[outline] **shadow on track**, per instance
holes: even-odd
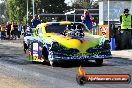
[[[1,63],[3,60],[3,63],[6,63],[14,65],[26,65],[31,64],[28,60],[24,59],[21,58],[23,57],[18,56],[20,57],[13,55],[15,56],[9,55],[1,55],[0,58]]]
[[[127,66],[132,65],[132,60],[128,58],[118,57],[113,57],[113,58],[105,61],[104,64],[106,66]]]
[[[98,65],[94,62],[89,61],[85,62],[81,61],[83,62],[70,62],[66,61],[68,62],[55,63],[55,67],[69,68],[80,67],[78,66],[87,67],[100,67],[100,65]],[[103,64],[102,65],[103,67]]]

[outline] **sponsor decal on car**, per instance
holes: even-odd
[[[38,56],[38,43],[33,43],[33,56]]]

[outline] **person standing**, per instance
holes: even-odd
[[[82,22],[87,26],[90,31],[92,30],[92,22],[93,18],[90,14],[88,10],[84,10],[84,13],[81,17]]]
[[[38,24],[42,23],[39,21],[39,16],[36,16],[31,20],[32,24],[32,28],[36,28]]]
[[[6,26],[3,22],[1,25],[1,40],[4,40],[6,37]]]
[[[41,23],[39,19],[39,15],[37,15],[31,20],[32,24],[31,29],[31,33],[34,31],[37,26],[37,25]]]
[[[14,39],[16,40],[18,37],[18,26],[16,22],[14,22]]]
[[[11,26],[10,22],[7,22],[7,39],[10,39],[10,36]]]
[[[18,27],[18,38],[20,38],[22,30],[22,24],[19,24]]]
[[[120,16],[121,30],[120,30],[121,44],[121,49],[129,48],[130,44],[131,37],[132,23],[132,15],[129,14],[129,9],[124,9],[124,13]]]
[[[26,31],[26,25],[23,25],[22,28],[22,35],[24,35]]]
[[[11,32],[10,30],[11,35],[11,39],[15,38],[14,37],[14,22],[12,22],[11,25]]]
[[[11,27],[11,35],[12,35],[11,39],[15,39],[16,40],[17,39],[18,29],[18,24],[17,26],[16,22],[12,22]]]

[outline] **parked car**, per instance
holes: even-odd
[[[98,65],[100,65],[103,63],[103,59],[107,59],[111,58],[110,43],[111,42],[107,39],[97,35],[92,35],[84,24],[80,22],[72,22],[67,21],[63,22],[52,22],[42,23],[38,25],[31,36],[25,36],[24,39],[24,49],[25,51],[28,50],[28,54],[29,58],[30,61],[45,62],[49,62],[53,67],[54,65],[54,63],[59,63],[67,61],[82,61],[95,60]]]

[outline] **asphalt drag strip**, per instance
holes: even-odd
[[[7,44],[9,45],[7,47],[6,45],[8,42],[4,43],[0,43],[0,74],[3,74],[10,78],[11,78],[25,82],[25,83],[33,86],[39,88],[132,88],[132,83],[128,84],[86,84],[83,86],[78,85],[76,81],[76,76],[78,73],[78,67],[81,65],[86,70],[87,74],[128,74],[132,75],[132,61],[130,60],[125,59],[121,58],[114,58],[106,60],[104,60],[104,64],[101,66],[97,66],[95,62],[94,61],[90,61],[85,63],[84,62],[74,63],[65,63],[55,67],[52,67],[47,64],[39,63],[35,63],[29,62],[27,57],[24,53],[23,51],[22,44],[20,43],[16,44],[12,43],[10,43],[14,45]]]

